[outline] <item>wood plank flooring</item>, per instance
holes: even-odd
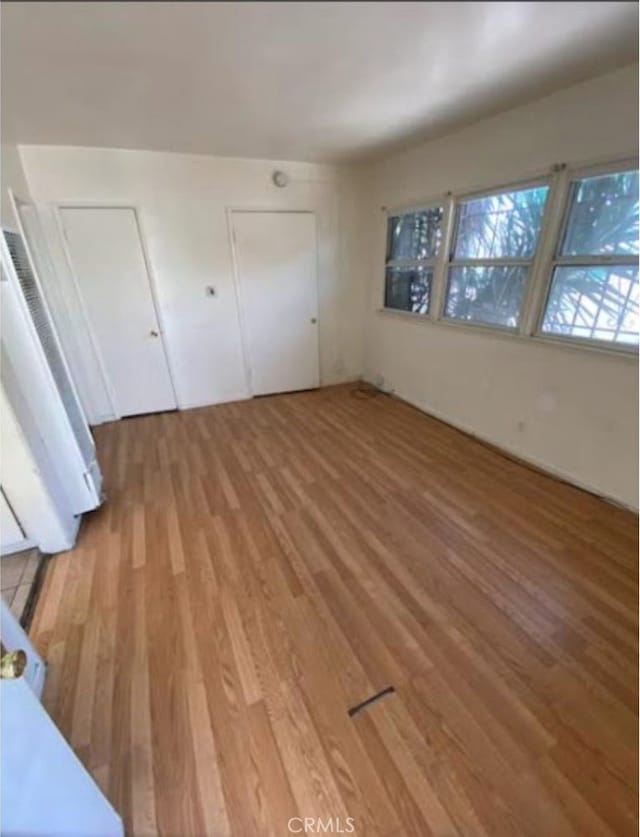
[[[109,502],[85,520],[77,548],[51,560],[30,634],[50,662],[44,704],[123,818],[129,835],[284,835],[303,831],[299,817],[317,817],[360,835],[492,835],[607,837],[637,833],[637,517],[525,467],[390,397],[357,398],[348,386],[114,422],[95,431]],[[390,684],[396,691],[351,717],[346,710]]]

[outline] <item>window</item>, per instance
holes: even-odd
[[[639,314],[638,251],[638,172],[632,170],[582,178],[571,184],[561,240],[552,268],[552,277],[541,325],[542,334],[623,344],[638,344]]]
[[[384,308],[420,314],[449,323],[461,322],[509,332],[522,336],[559,339],[628,352],[638,347],[640,326],[639,235],[639,173],[635,162],[572,172],[564,166],[554,166],[554,173],[538,181],[436,203],[423,209],[394,214],[388,218]]]
[[[536,186],[487,195],[461,201],[457,206],[454,238],[449,267],[444,314],[446,318],[486,324],[515,330],[519,325],[526,285],[541,233],[543,215],[549,191],[549,185],[541,184]]]
[[[435,264],[440,248],[444,210],[442,206],[435,206],[426,209],[390,216],[388,220],[385,283],[385,307],[414,313],[427,314],[430,308],[431,292]]]

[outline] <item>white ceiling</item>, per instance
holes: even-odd
[[[637,59],[638,15],[636,2],[280,3],[2,2],[2,79],[3,141],[153,149],[249,157],[339,162],[369,156],[429,137]]]

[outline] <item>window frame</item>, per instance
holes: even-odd
[[[638,360],[639,346],[608,341],[571,337],[540,331],[552,280],[555,255],[561,244],[570,193],[571,183],[584,177],[601,175],[640,168],[638,157],[630,153],[604,162],[571,165],[559,164],[552,166],[544,173],[534,172],[521,179],[494,186],[443,194],[408,207],[382,207],[385,222],[384,233],[385,250],[383,264],[382,299],[377,308],[378,313],[385,316],[404,318],[450,328],[456,328],[510,340],[524,339],[540,345],[552,345],[573,351],[590,351],[633,360]],[[477,321],[455,319],[444,316],[449,268],[457,217],[456,208],[458,202],[479,197],[536,186],[548,182],[550,189],[543,214],[541,231],[524,292],[519,327],[515,329]],[[433,275],[429,313],[423,314],[386,307],[384,303],[386,284],[386,239],[389,217],[435,207],[444,207],[441,245]],[[614,257],[610,263],[621,264],[620,257]]]
[[[536,308],[531,336],[544,341],[579,347],[586,347],[619,354],[637,356],[640,347],[635,344],[566,335],[543,331],[542,327],[552,287],[554,273],[557,267],[583,266],[587,267],[616,265],[637,266],[640,258],[636,255],[620,255],[612,254],[563,256],[561,250],[567,231],[572,203],[576,185],[580,180],[600,176],[639,169],[639,160],[627,158],[616,162],[577,167],[565,168],[559,173],[558,186],[561,193],[560,207],[561,211],[555,219],[554,229],[550,231],[550,245],[547,249],[541,286],[540,301]]]
[[[437,283],[438,269],[444,245],[449,213],[448,200],[441,198],[407,207],[385,209],[385,246],[382,291],[381,310],[387,313],[406,315],[422,319],[433,319],[435,299],[434,292]],[[439,250],[435,256],[423,259],[387,259],[387,253],[390,219],[413,214],[436,208],[442,208],[441,236]],[[428,310],[424,313],[386,306],[386,276],[388,267],[395,268],[409,268],[424,267],[432,269],[432,277],[429,294],[429,303]]]
[[[491,188],[456,194],[452,200],[451,228],[445,260],[443,282],[438,319],[448,325],[465,325],[471,328],[481,328],[501,333],[514,334],[521,333],[526,314],[527,302],[530,295],[530,289],[545,230],[545,221],[553,187],[552,177],[548,174]],[[535,250],[531,257],[502,257],[491,259],[455,258],[454,252],[460,221],[459,209],[462,204],[482,198],[535,188],[546,185],[549,190],[542,215],[540,232]],[[452,268],[457,267],[502,266],[524,266],[529,268],[523,291],[522,303],[519,311],[518,324],[512,327],[475,320],[464,320],[446,316],[446,304],[449,285],[449,275]]]

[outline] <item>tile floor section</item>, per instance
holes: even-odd
[[[31,549],[0,558],[0,584],[2,597],[7,603],[18,620],[21,620],[35,578],[41,555],[37,549]]]

